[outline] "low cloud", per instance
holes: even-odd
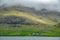
[[[45,8],[49,10],[56,10],[60,11],[60,2],[59,4],[60,1],[58,0],[0,0],[0,6],[4,5],[5,4],[7,5],[5,6],[10,5],[23,5],[29,7],[33,7],[37,10],[39,10],[43,8]]]

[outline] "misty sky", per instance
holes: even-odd
[[[34,8],[39,10],[40,9],[45,8],[51,10],[56,10],[60,11],[60,0],[0,0],[0,6],[4,4],[11,5],[23,5],[29,7],[34,7]]]

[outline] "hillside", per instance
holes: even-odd
[[[14,11],[12,10],[12,11],[6,11],[6,12],[2,13],[1,14],[2,16],[5,17],[5,16],[17,16],[17,17],[21,17],[22,16],[24,18],[28,19],[34,22],[43,23],[43,24],[55,24],[53,21],[47,19],[45,20],[45,18],[41,18],[42,16],[39,18],[37,15],[34,14],[34,13],[28,13],[28,12],[19,12],[19,11]],[[40,19],[41,18],[41,19]]]
[[[22,6],[17,6],[3,7],[4,6],[0,7],[0,35],[32,35],[45,36],[59,36],[60,34],[59,28],[60,29],[58,26],[60,25],[56,26],[60,21],[60,12],[54,12],[56,11],[50,12],[52,11],[47,11],[46,9],[38,10],[33,9],[35,8],[30,8]]]

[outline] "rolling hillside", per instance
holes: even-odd
[[[40,19],[42,16],[40,18],[36,15],[33,13],[23,12],[15,11],[11,10],[13,11],[7,11],[1,14],[3,17],[10,16],[14,16],[26,18],[28,20],[39,23],[48,24],[54,24],[56,23],[52,21],[44,18]]]
[[[47,11],[46,9],[38,10],[33,9],[35,8],[30,8],[22,6],[17,6],[3,7],[4,6],[0,7],[0,35],[31,35],[44,36],[60,36],[60,30],[59,32],[60,28],[56,26],[59,22],[60,24],[60,12],[54,12],[56,11],[50,12],[52,11]],[[59,25],[58,24],[58,26],[59,26]]]

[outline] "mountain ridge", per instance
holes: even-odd
[[[3,7],[2,9],[5,11],[9,11],[7,13],[9,14],[3,14],[4,16],[7,15],[5,16],[9,15],[22,16],[34,21],[41,22],[45,24],[50,24],[51,23],[52,24],[60,22],[59,20],[60,20],[59,16],[60,17],[59,13],[60,15],[60,12],[52,11],[54,12],[50,11],[46,10],[47,9],[36,10],[33,8],[26,7],[22,6],[13,6],[9,7],[4,7],[6,8]],[[14,12],[14,10],[15,10],[15,11]],[[8,13],[9,12],[11,13]],[[29,18],[30,17],[32,18]],[[1,9],[1,8],[0,8],[0,9]]]

